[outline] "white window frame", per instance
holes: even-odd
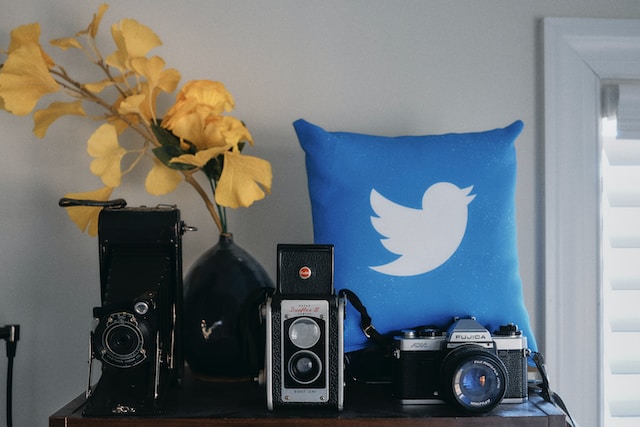
[[[604,80],[640,78],[640,21],[560,18],[547,18],[543,20],[544,38],[545,202],[545,325],[543,347],[552,388],[564,399],[581,427],[600,426],[604,417],[601,411],[601,377],[600,330],[601,312],[599,220],[600,181],[599,174],[599,150],[600,82]]]

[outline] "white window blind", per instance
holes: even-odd
[[[605,427],[640,427],[640,84],[626,83],[606,86],[603,91],[603,113],[601,167],[602,190],[601,207],[602,303],[602,360],[603,398]]]

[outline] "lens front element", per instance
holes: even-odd
[[[289,337],[292,343],[299,348],[306,349],[313,347],[317,343],[321,336],[321,331],[317,323],[311,319],[306,317],[302,317],[295,320],[291,325],[289,331]]]
[[[485,412],[491,410],[501,402],[506,392],[507,378],[507,372],[502,361],[495,355],[477,346],[470,345],[460,347],[452,351],[445,359],[442,366],[442,381],[445,393],[456,404],[466,410],[474,412]]]
[[[303,350],[294,354],[290,359],[288,369],[289,369],[289,373],[294,380],[301,384],[309,384],[314,382],[319,377],[322,372],[322,364],[318,356],[312,352]]]

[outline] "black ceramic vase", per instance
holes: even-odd
[[[234,243],[232,234],[222,233],[217,244],[205,252],[190,268],[185,277],[185,291],[183,325],[183,343],[184,357],[192,373],[197,377],[205,379],[254,377],[263,366],[264,356],[264,327],[260,317],[259,306],[265,299],[265,294],[274,288],[273,282],[259,263],[243,249]]]

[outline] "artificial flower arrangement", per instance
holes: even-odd
[[[73,78],[70,73],[47,54],[40,43],[40,25],[36,23],[20,26],[12,31],[6,59],[0,67],[0,108],[20,117],[33,113],[35,135],[44,138],[49,126],[61,117],[69,115],[88,117],[84,104],[94,104],[104,113],[95,119],[103,122],[88,139],[87,152],[93,159],[90,164],[91,172],[101,178],[104,187],[94,191],[65,194],[68,198],[103,201],[109,200],[114,189],[121,185],[122,178],[130,172],[148,155],[154,160],[145,180],[145,188],[149,194],[160,195],[174,191],[183,180],[192,186],[202,199],[220,232],[227,232],[226,208],[247,207],[270,191],[272,178],[271,165],[266,160],[240,153],[246,143],[253,144],[252,135],[239,119],[226,114],[234,108],[234,99],[221,82],[206,80],[192,80],[183,85],[177,94],[175,102],[161,118],[156,111],[158,95],[175,91],[182,76],[176,69],[165,68],[165,61],[158,56],[148,56],[150,51],[162,43],[151,29],[133,19],[124,19],[112,26],[110,31],[117,50],[105,57],[100,53],[96,41],[99,25],[109,5],[102,4],[87,28],[72,36],[51,40],[51,45],[62,50],[79,49],[101,72],[101,81],[82,83]],[[92,235],[97,235],[97,219],[101,207],[81,206],[67,209],[68,214],[80,229]],[[126,131],[138,133],[142,144],[131,149],[122,146],[118,138]],[[55,100],[46,108],[34,111],[38,102],[44,97],[52,94],[65,97],[71,101]],[[211,188],[211,197],[194,175],[202,171]]]

